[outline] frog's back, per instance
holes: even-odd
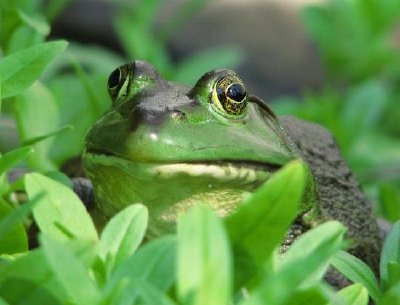
[[[325,129],[318,125],[309,123],[290,117],[283,117],[279,119],[287,132],[299,149],[304,159],[309,165],[314,175],[316,181],[319,200],[319,207],[321,215],[323,219],[333,219],[338,220],[343,223],[348,227],[348,236],[352,239],[353,243],[350,252],[364,261],[374,269],[375,273],[378,273],[381,244],[380,232],[375,218],[373,217],[370,204],[361,190],[359,185],[346,163],[341,156],[337,145],[331,133]]]

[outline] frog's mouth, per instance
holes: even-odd
[[[160,178],[172,178],[179,175],[185,175],[193,177],[208,177],[222,181],[226,181],[239,180],[246,183],[265,181],[268,177],[280,169],[282,165],[268,163],[250,160],[233,160],[229,159],[221,160],[206,160],[202,161],[196,160],[170,160],[166,161],[160,160],[134,160],[104,150],[94,149],[87,149],[84,154],[91,158],[95,163],[110,164],[112,159],[115,165],[120,164],[133,164],[140,165],[147,168],[147,173]]]

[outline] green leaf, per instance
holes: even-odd
[[[231,290],[232,290],[231,257],[228,240],[221,219],[203,206],[195,206],[178,221],[178,271],[177,291],[179,298],[183,304],[228,304],[230,300]]]
[[[383,216],[387,219],[391,221],[395,221],[400,219],[400,193],[396,187],[391,184],[387,183],[380,186],[379,191],[380,206],[382,211]]]
[[[3,99],[19,94],[33,83],[39,76],[47,65],[58,55],[63,52],[67,45],[66,41],[56,41],[52,42],[48,42],[36,45],[32,47],[14,53],[3,58],[0,64],[0,74],[2,78],[2,89],[1,94]]]
[[[20,209],[14,211],[0,196],[0,254],[5,254],[3,253],[12,254],[22,252],[28,251],[28,240],[26,231],[21,218],[22,218]]]
[[[383,81],[373,80],[364,82],[350,90],[345,103],[343,104],[344,108],[341,117],[344,127],[352,129],[352,134],[365,133],[370,132],[372,127],[377,125],[383,115],[389,101],[389,89],[384,85]],[[359,110],[363,108],[363,112]]]
[[[71,252],[70,248],[60,242],[56,241],[45,235],[41,235],[40,239],[43,250],[49,264],[56,278],[60,283],[75,304],[98,304],[100,297],[100,291],[93,281],[83,263]]]
[[[391,261],[392,262],[389,262],[387,267],[388,271],[388,286],[391,287],[400,282],[400,263]]]
[[[385,289],[388,289],[389,281],[388,267],[390,262],[400,263],[400,221],[397,221],[392,228],[385,240],[384,243],[381,255],[380,268],[380,272],[381,280],[383,284]]]
[[[283,238],[293,220],[297,216],[299,201],[301,200],[305,184],[305,174],[306,170],[301,161],[293,161],[275,174],[265,183],[232,214],[226,218],[226,225],[231,240],[235,247],[239,248],[248,253],[257,266],[262,266],[266,260],[270,257],[275,249]],[[261,238],[267,236],[269,238]]]
[[[138,249],[135,253],[116,268],[111,277],[107,282],[104,291],[105,296],[112,294],[115,288],[121,286],[121,280],[125,279],[129,280],[124,291],[125,296],[123,297],[129,300],[133,298],[129,295],[137,291],[136,283],[143,280],[158,288],[160,291],[167,291],[172,285],[175,278],[175,258],[176,241],[174,236],[164,236],[147,243]],[[129,303],[118,303],[121,304],[131,304]]]
[[[38,173],[30,173],[25,176],[25,184],[27,193],[30,198],[42,193],[44,194],[39,203],[33,210],[34,217],[41,231],[55,239],[64,240],[68,240],[72,238],[89,241],[98,241],[97,232],[90,216],[87,212],[83,204],[72,190],[65,186],[57,182]]]
[[[194,85],[197,80],[198,80],[199,76],[211,70],[222,67],[227,68],[234,68],[239,65],[243,58],[243,53],[240,49],[233,47],[222,47],[214,48],[216,47],[201,51],[200,51],[184,59],[179,65],[173,76],[175,81],[184,83],[190,85]]]
[[[34,150],[30,147],[23,147],[16,149],[9,152],[0,157],[0,174],[4,173],[5,172],[11,168],[23,159],[33,151]]]
[[[322,247],[330,248],[331,253],[339,249],[343,244],[343,237],[346,230],[339,222],[330,221],[332,222],[327,222],[313,229],[304,234],[297,240],[294,243],[284,255],[282,260],[278,268],[283,269],[299,261],[307,261],[307,257],[311,257]],[[320,262],[319,268],[313,269],[308,268],[307,263],[304,263],[304,273],[302,281],[306,286],[310,286],[320,281],[325,273],[329,265],[328,259],[325,263]],[[325,244],[329,241],[330,245]]]
[[[148,211],[146,207],[140,204],[136,204],[127,207],[115,215],[106,225],[101,235],[100,242],[100,249],[99,256],[105,261],[110,258],[113,261],[110,267],[110,271],[116,268],[130,256],[134,253],[142,241],[147,227],[148,217]]]
[[[18,14],[20,18],[24,21],[24,23],[28,25],[32,28],[38,33],[44,36],[47,36],[50,32],[50,27],[49,25],[43,17],[37,14],[35,15],[31,14],[29,15],[22,11],[23,10],[18,10]]]
[[[140,292],[140,297],[144,304],[151,305],[157,304],[158,305],[172,305],[176,304],[166,293],[159,290],[157,288],[150,284],[144,281],[140,281],[136,284],[138,285],[138,289]]]
[[[30,199],[30,201],[26,202],[19,208],[17,208],[9,212],[4,216],[0,220],[0,241],[4,248],[8,244],[6,243],[10,242],[12,247],[15,252],[19,252],[26,251],[28,247],[27,240],[26,232],[22,222],[23,217],[25,217],[39,201],[41,197],[41,194]],[[7,209],[4,202],[0,199],[0,203],[3,208],[3,211]]]
[[[0,271],[0,294],[5,300],[11,304],[31,304],[52,305],[65,304],[66,295],[61,290],[50,270],[42,250],[35,250],[29,252],[25,255],[16,258],[13,263],[1,266]]]
[[[303,304],[312,305],[326,305],[329,299],[329,295],[323,285],[319,285],[317,286],[309,287],[309,288],[296,291],[291,297],[285,304],[286,305],[305,305]]]
[[[4,299],[0,297],[0,305],[9,305],[9,303],[7,303]]]
[[[36,82],[16,98],[14,103],[12,105],[17,121],[18,129],[21,141],[28,143],[33,143],[33,140],[42,140],[43,135],[49,135],[59,128],[58,123],[60,114],[54,99],[54,97],[48,89],[41,82]],[[50,137],[39,143],[34,144],[35,153],[30,155],[28,159],[30,167],[42,170],[55,170],[56,168],[51,159],[49,159],[48,154],[54,140],[54,137]],[[40,112],[36,111],[41,108]]]
[[[369,300],[368,295],[367,289],[362,285],[358,283],[357,283],[340,290],[337,294],[347,305],[368,305]]]
[[[49,133],[44,135],[38,136],[25,140],[24,139],[23,145],[32,145],[42,141],[51,137],[73,129],[73,126],[69,125],[65,126],[63,126],[63,127],[57,130],[50,132]]]
[[[370,295],[375,302],[380,298],[381,292],[378,282],[374,274],[370,268],[362,261],[356,257],[344,251],[340,251],[331,258],[331,264],[337,269],[344,275],[353,282],[362,284],[368,291]]]
[[[272,304],[277,305],[287,303],[296,293],[296,292],[307,279],[309,275],[318,272],[326,266],[331,256],[343,246],[343,238],[346,230],[344,226],[335,221],[329,221],[310,230],[300,237],[292,246],[296,248],[293,254],[291,254],[285,262],[286,257],[283,254],[283,259],[274,272],[268,272],[265,276],[261,284],[255,289],[253,294],[242,305],[252,305],[259,304],[258,301],[263,299],[264,304]],[[311,255],[307,248],[307,242],[316,239],[318,244],[312,245],[314,249]],[[304,256],[299,250],[300,245],[303,248]],[[301,244],[296,246],[296,243]]]
[[[396,284],[386,291],[385,291],[383,295],[379,301],[379,305],[400,305],[400,282],[399,282]]]

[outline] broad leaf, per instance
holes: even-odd
[[[64,240],[68,240],[72,238],[89,241],[94,241],[98,240],[97,232],[90,216],[82,203],[74,192],[69,188],[57,182],[38,173],[33,173],[25,175],[25,184],[28,195],[31,199],[39,194],[43,194],[38,205],[33,210],[34,217],[41,231],[55,239]]]
[[[50,267],[53,271],[56,278],[60,283],[65,291],[70,297],[74,304],[80,304],[97,305],[100,299],[100,291],[95,284],[84,264],[70,249],[70,248],[60,242],[53,240],[45,235],[41,235],[40,241],[43,247],[43,250]]]
[[[109,270],[112,270],[127,259],[130,256],[134,253],[142,241],[147,227],[148,217],[148,211],[146,207],[140,204],[136,204],[127,207],[114,216],[106,225],[101,235],[100,242],[100,256],[104,261],[107,259],[111,259],[112,263]]]
[[[230,249],[226,233],[222,224],[222,220],[202,206],[195,206],[178,221],[178,273],[177,290],[179,298],[183,304],[229,304],[233,280],[231,272],[231,256]]]
[[[248,254],[260,268],[270,256],[283,238],[293,220],[297,216],[299,203],[301,199],[305,185],[305,174],[306,170],[303,164],[299,161],[293,161],[275,174],[265,183],[230,216],[226,218],[226,224],[229,235],[234,247],[248,253]]]
[[[379,284],[373,272],[364,262],[357,258],[346,252],[340,251],[331,259],[331,264],[337,269],[344,275],[353,282],[362,284],[368,291],[371,297],[377,302],[381,294]]]
[[[3,58],[0,64],[0,72],[2,84],[1,97],[4,99],[19,94],[33,83],[40,75],[44,69],[55,57],[63,52],[67,45],[66,41],[55,41],[53,42],[48,42],[36,45],[32,47],[14,53]]]
[[[0,174],[4,173],[15,165],[22,160],[34,150],[30,147],[22,147],[11,151],[1,156],[0,157]]]
[[[386,238],[384,242],[382,253],[381,252],[380,271],[381,279],[385,289],[389,289],[389,278],[388,267],[390,262],[400,263],[400,221],[397,221],[392,228],[390,232]]]

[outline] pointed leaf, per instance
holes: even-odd
[[[108,296],[118,287],[121,285],[121,280],[128,279],[129,283],[126,283],[125,294],[131,294],[135,292],[137,282],[143,280],[153,285],[162,291],[165,291],[171,287],[175,278],[175,258],[176,241],[174,236],[165,236],[147,243],[129,258],[117,267],[106,284],[104,291],[104,295]],[[127,296],[128,301],[132,299],[130,296]],[[120,303],[123,304],[131,304],[129,303]]]
[[[232,288],[231,257],[228,240],[221,219],[203,206],[196,206],[180,219],[178,223],[178,280],[177,289],[179,298],[183,304],[228,304],[229,302]]]
[[[356,257],[346,252],[340,251],[331,258],[331,264],[337,269],[344,275],[353,282],[362,284],[368,291],[371,296],[376,303],[382,293],[381,292],[378,282],[374,274],[370,268],[362,261]]]
[[[22,160],[34,150],[30,147],[20,147],[20,148],[12,150],[1,156],[0,157],[0,174],[4,173],[15,165]]]
[[[84,264],[81,262],[67,246],[42,234],[40,240],[47,260],[57,279],[75,304],[89,304],[97,305],[100,299],[100,291],[96,286],[89,274],[89,270],[85,268]]]
[[[111,271],[134,253],[142,241],[147,227],[148,217],[148,211],[146,207],[140,204],[135,204],[128,207],[118,213],[108,222],[101,235],[100,242],[100,251],[99,256],[104,260],[108,257],[113,257],[113,263],[111,267]]]
[[[390,262],[400,263],[400,221],[397,221],[394,225],[386,238],[384,242],[383,248],[381,256],[380,266],[381,278],[383,285],[385,285],[385,289],[390,288],[388,287],[389,281],[388,266]]]
[[[345,288],[340,290],[337,294],[347,305],[368,305],[369,300],[368,295],[367,289],[362,285],[360,284],[353,284],[353,285],[346,287]]]
[[[299,201],[301,200],[305,184],[305,174],[306,170],[303,164],[299,161],[292,161],[274,175],[264,184],[233,214],[226,218],[226,225],[231,240],[235,247],[239,247],[249,254],[259,267],[269,258],[275,248],[283,238],[293,220],[297,216]]]
[[[258,304],[256,300],[263,300],[264,304],[273,304],[275,305],[284,304],[290,300],[297,292],[296,292],[308,277],[308,275],[320,270],[326,266],[331,256],[343,246],[343,238],[346,230],[339,222],[331,221],[317,227],[308,231],[295,242],[292,247],[297,243],[301,243],[304,252],[309,254],[303,255],[298,251],[300,246],[296,246],[297,250],[285,261],[285,254],[281,263],[275,272],[266,275],[263,281],[250,297],[243,305],[249,305]],[[305,241],[309,241],[315,238],[318,240],[318,244],[313,246],[312,256],[307,249],[307,245]]]
[[[73,238],[90,241],[94,241],[98,240],[97,232],[91,219],[83,204],[72,190],[58,182],[53,180],[38,173],[32,173],[25,176],[25,183],[28,196],[32,198],[37,195],[43,193],[43,197],[39,201],[39,203],[33,210],[34,217],[41,231],[55,239],[66,240]]]
[[[2,59],[0,63],[0,73],[2,80],[1,97],[4,99],[19,94],[33,83],[39,76],[47,65],[58,55],[63,52],[67,45],[67,42],[63,41],[56,41],[52,42],[48,42],[39,44],[34,46],[14,53]]]

